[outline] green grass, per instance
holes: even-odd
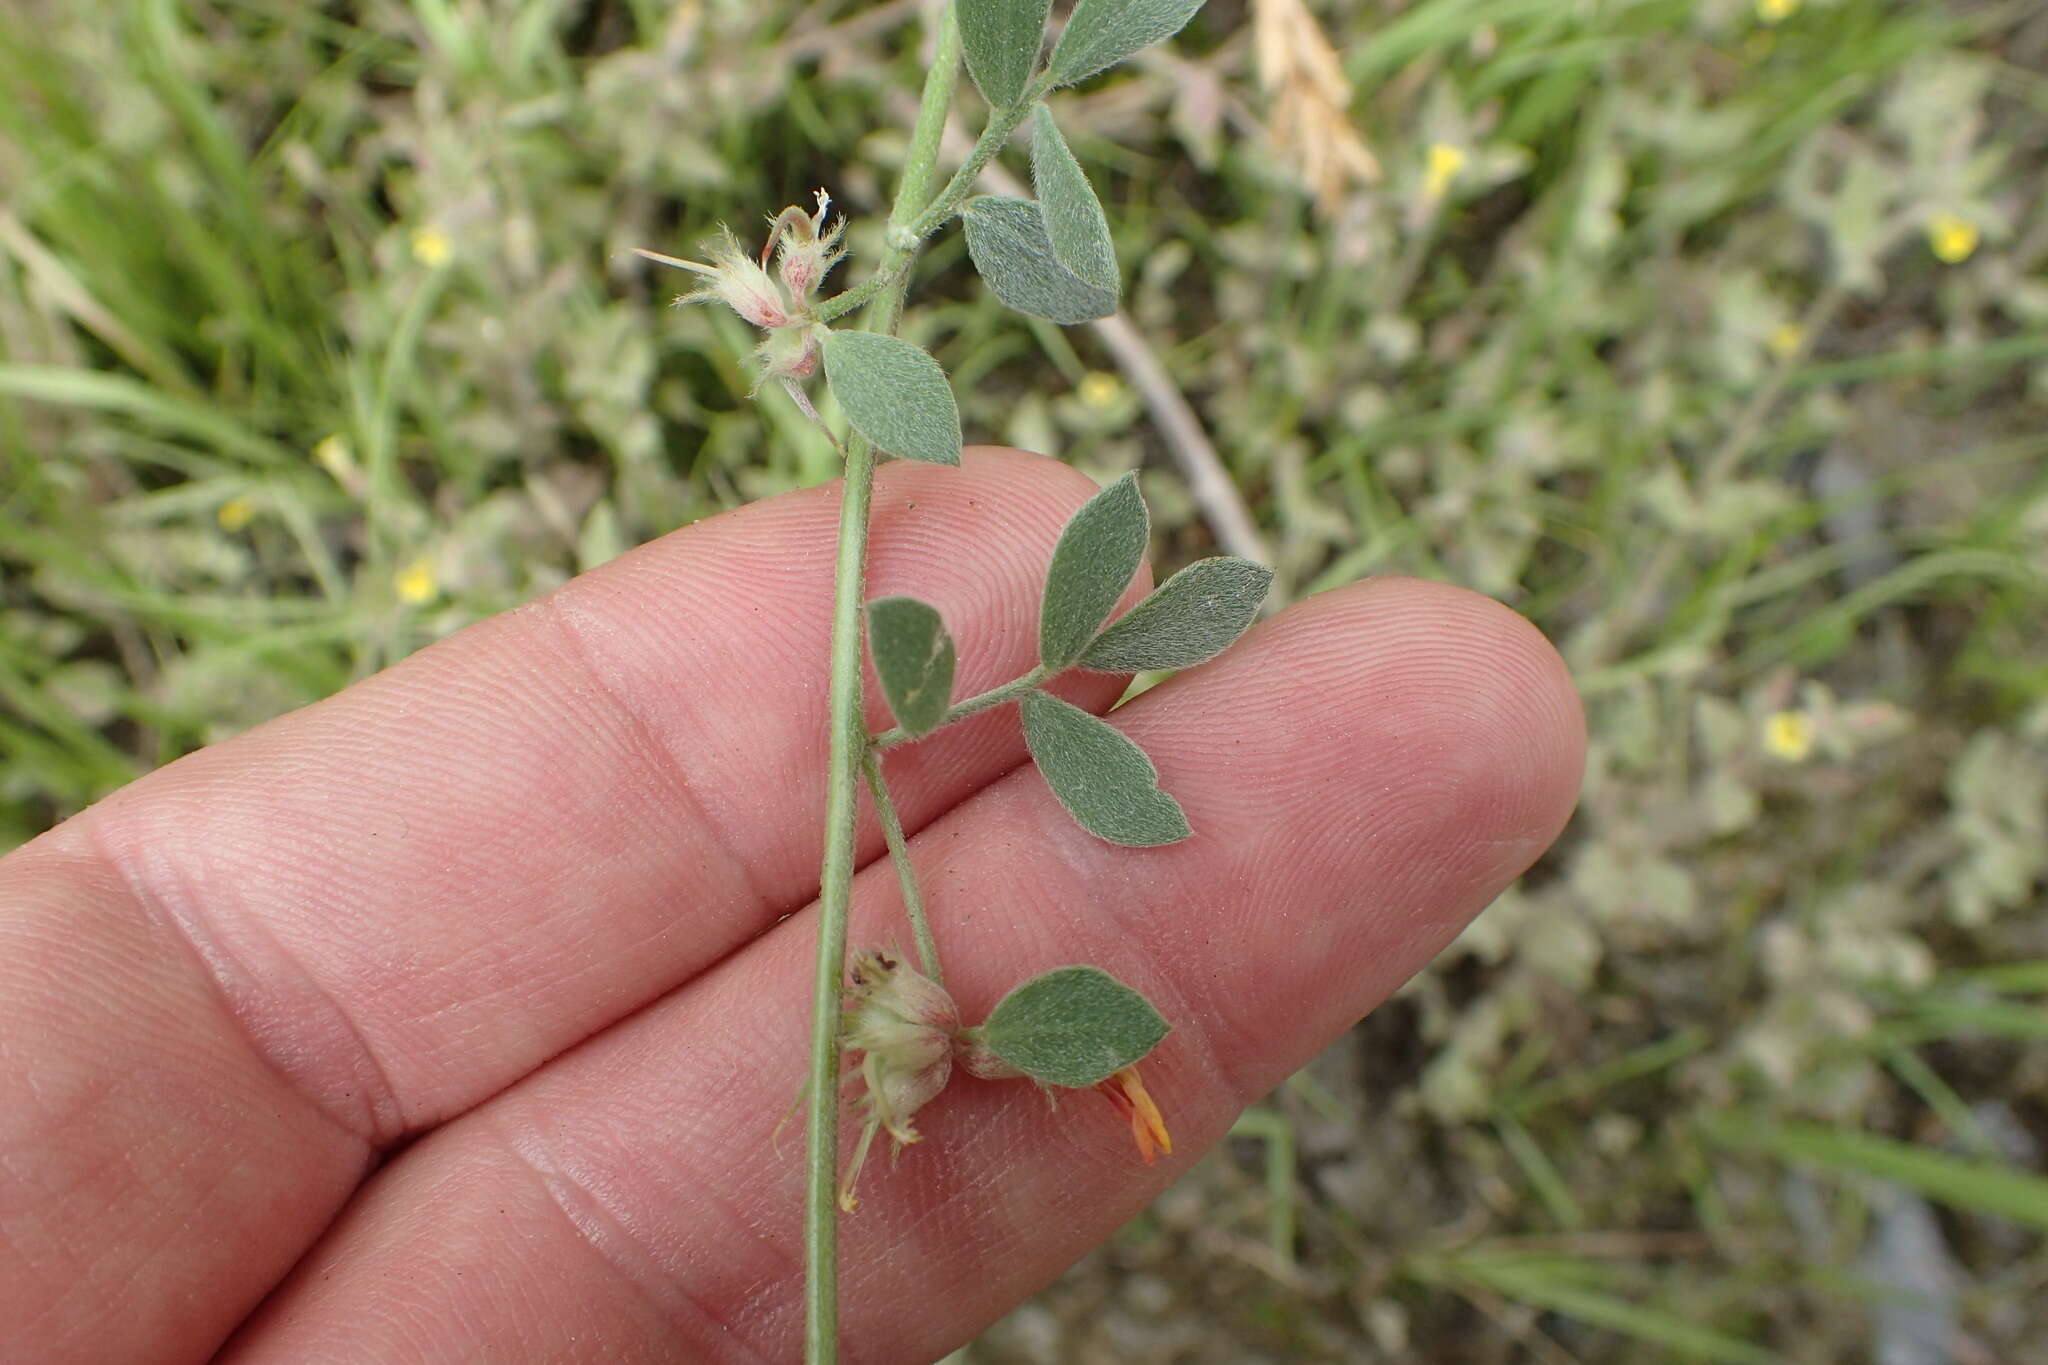
[[[1200,414],[1274,551],[1286,597],[1392,571],[1464,582],[1524,610],[1566,650],[1587,696],[1594,748],[1581,813],[1559,849],[1431,971],[1284,1091],[1194,1179],[1208,1216],[1105,1251],[1049,1296],[1068,1356],[1113,1349],[1100,1286],[1138,1268],[1171,1278],[1217,1359],[1819,1360],[1869,1356],[1872,1293],[1857,1266],[1886,1186],[1932,1200],[1958,1267],[1960,1327],[1988,1359],[2047,1337],[2038,1149],[2048,1136],[2041,918],[2048,861],[2048,255],[2042,22],[2029,4],[1807,0],[1773,27],[1745,0],[1445,0],[1316,6],[1357,92],[1350,114],[1387,174],[1322,214],[1258,135],[1270,105],[1247,60],[1248,5],[1219,0],[1172,49],[1225,94],[1162,64],[1064,96],[1128,264],[1127,310]],[[0,843],[13,845],[157,764],[317,697],[640,542],[728,506],[832,477],[834,456],[784,401],[750,402],[744,325],[665,300],[625,247],[680,249],[829,187],[867,260],[918,72],[912,9],[626,3],[304,5],[120,0],[80,10],[31,0],[35,21],[0,27]],[[969,435],[1046,449],[1104,478],[1142,466],[1166,569],[1213,547],[1159,434],[1091,331],[1031,324],[985,302],[955,238],[939,240],[906,326],[955,376]],[[1950,212],[1982,235],[1964,260],[1938,259],[1927,226]],[[1424,194],[1431,145],[1466,154],[1442,203]],[[1000,1326],[969,1358],[1007,1361],[1024,1349]],[[1818,1213],[1787,1208],[1787,1181],[1817,1189]]]

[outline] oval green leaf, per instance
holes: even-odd
[[[1251,561],[1228,555],[1201,560],[1184,568],[1099,635],[1080,657],[1080,666],[1094,671],[1127,673],[1191,667],[1216,656],[1234,642],[1252,622],[1272,580],[1273,571]]]
[[[1062,263],[1052,244],[1039,205],[1029,201],[983,195],[967,202],[962,214],[969,252],[978,273],[1002,302],[1014,310],[1066,326],[1105,317],[1116,311],[1116,292],[1082,278]]]
[[[1203,0],[1080,0],[1054,49],[1048,68],[1057,86],[1077,83],[1178,32],[1201,6]]]
[[[1091,966],[1070,966],[1051,970],[1016,987],[999,1002],[981,1030],[986,1045],[1006,1062],[1043,1084],[1072,1088],[1091,1087],[1144,1058],[1167,1034],[1170,1026],[1144,996],[1106,972]]]
[[[952,390],[941,368],[931,356],[907,340],[879,333],[848,330],[828,332],[823,344],[823,361],[828,382],[853,428],[884,452],[937,464],[958,465],[962,446],[960,418]]]
[[[867,607],[869,647],[883,691],[897,722],[909,736],[920,736],[938,727],[950,704],[956,664],[956,649],[936,609],[917,599],[899,596],[873,600]]]
[[[1116,294],[1120,284],[1115,255],[1106,215],[1083,170],[1062,135],[1049,109],[1041,102],[1034,111],[1031,156],[1033,184],[1048,241],[1056,259],[1082,281]]]
[[[1179,802],[1159,788],[1156,767],[1137,745],[1101,718],[1039,690],[1026,696],[1021,707],[1024,734],[1032,757],[1059,801],[1085,830],[1107,841],[1129,847],[1156,847],[1188,838],[1191,830]]]
[[[1049,670],[1063,669],[1080,658],[1123,593],[1144,557],[1149,533],[1148,517],[1134,474],[1128,474],[1098,492],[1071,517],[1063,529],[1048,568],[1041,608],[1040,660]]]
[[[1039,59],[1050,0],[955,0],[965,61],[975,82],[992,107],[1004,110],[1020,100]]]

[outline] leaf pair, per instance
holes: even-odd
[[[1181,570],[1106,630],[1103,625],[1144,558],[1150,523],[1133,474],[1125,476],[1090,498],[1064,526],[1048,568],[1041,606],[1039,649],[1041,671],[1049,677],[1073,665],[1107,673],[1190,667],[1218,655],[1248,627],[1271,581],[1271,571],[1243,559],[1217,556]],[[1184,840],[1191,831],[1179,804],[1159,787],[1157,769],[1141,749],[1108,721],[1037,689],[1020,705],[1026,745],[1055,795],[1083,828],[1110,842],[1138,848]],[[868,604],[870,648],[883,691],[900,726],[913,739],[937,729],[948,713],[956,665],[956,649],[936,609],[910,597],[891,597]]]
[[[1074,664],[1097,671],[1128,672],[1193,666],[1219,654],[1248,627],[1271,581],[1271,571],[1245,560],[1221,556],[1184,568],[1108,629],[1102,626],[1144,558],[1150,523],[1133,474],[1124,476],[1085,503],[1064,527],[1048,570],[1041,608],[1040,659],[1049,674]],[[1083,828],[1112,843],[1142,847],[1176,843],[1191,832],[1176,800],[1159,788],[1157,769],[1139,747],[1108,722],[1043,692],[1033,692],[1021,706],[1026,743],[1056,797]]]
[[[1178,32],[1201,6],[1203,0],[1079,0],[1046,67],[1049,83],[1056,87],[1077,83]],[[997,109],[1011,108],[1026,95],[1041,49],[1050,0],[955,0],[968,69],[986,98]]]
[[[1271,583],[1272,571],[1245,559],[1223,555],[1199,561],[1181,570],[1108,628],[1102,626],[1144,558],[1149,538],[1149,518],[1132,473],[1097,493],[1069,519],[1053,552],[1041,605],[1040,659],[1050,672],[1074,665],[1107,673],[1189,668],[1216,656],[1248,628]]]
[[[988,195],[970,200],[962,211],[969,253],[978,271],[1001,302],[1017,311],[1068,326],[1106,316],[1117,308],[1119,275],[1106,214],[1048,109],[1042,103],[1034,110],[1031,158],[1036,202]]]

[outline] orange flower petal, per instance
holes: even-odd
[[[1142,1159],[1149,1165],[1153,1162],[1155,1151],[1173,1152],[1172,1141],[1157,1105],[1146,1090],[1134,1065],[1122,1069],[1096,1086],[1130,1122],[1134,1138]]]

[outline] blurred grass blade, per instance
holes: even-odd
[[[1789,1162],[1841,1174],[1866,1176],[1895,1182],[1939,1202],[2048,1230],[2048,1179],[2005,1164],[1967,1160],[1915,1145],[1864,1133],[1810,1124],[1776,1124],[1737,1116],[1708,1119],[1701,1128],[1713,1141],[1759,1151]]]
[[[212,406],[171,396],[143,382],[123,376],[58,366],[40,366],[0,363],[0,394],[134,417],[159,429],[197,439],[225,454],[235,455],[253,465],[274,469],[296,466],[301,462],[292,451],[245,428]]]
[[[1646,1306],[1583,1282],[1600,1274],[1600,1267],[1560,1265],[1525,1259],[1476,1256],[1452,1260],[1442,1268],[1446,1277],[1481,1286],[1510,1299],[1613,1331],[1663,1349],[1671,1360],[1724,1362],[1728,1365],[1777,1365],[1781,1357],[1741,1338],[1698,1325],[1664,1309]]]

